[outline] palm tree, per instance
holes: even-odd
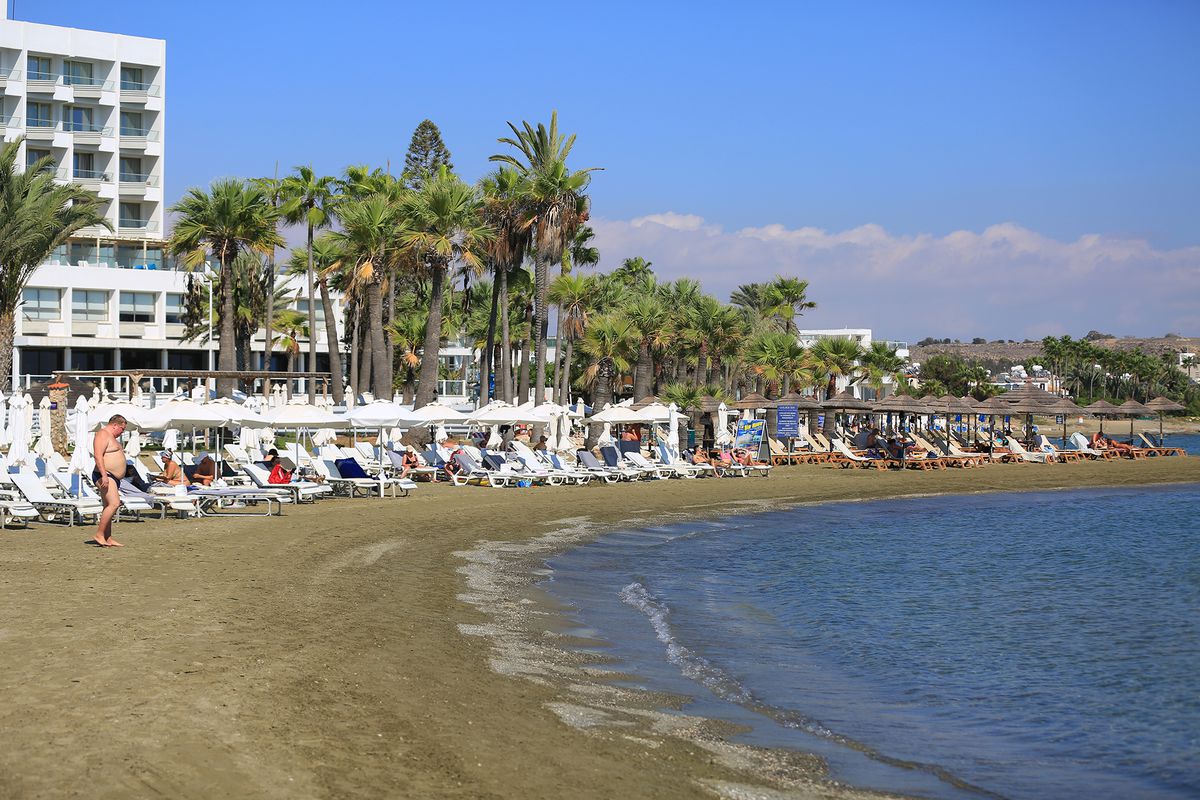
[[[904,381],[903,369],[906,361],[897,355],[895,348],[885,341],[872,341],[871,345],[862,355],[861,359],[865,382],[874,389],[877,397],[882,397],[884,386],[890,383],[898,388]]]
[[[815,367],[826,379],[826,399],[832,398],[836,393],[837,380],[844,377],[853,379],[859,368],[858,362],[862,357],[862,349],[856,339],[838,336],[818,339],[813,345],[810,351]],[[825,431],[828,435],[834,431],[834,413],[825,413]]]
[[[558,132],[556,110],[552,115],[549,127],[539,124],[535,130],[527,121],[519,128],[512,123],[507,123],[516,138],[502,137],[498,141],[519,150],[520,157],[509,154],[492,155],[490,160],[510,165],[527,179],[529,187],[528,193],[533,215],[536,219],[533,245],[535,266],[536,358],[537,367],[535,405],[544,401],[548,323],[547,295],[549,280],[549,264],[562,261],[562,254],[573,238],[576,230],[588,219],[588,202],[584,193],[596,168],[571,171],[566,162],[576,138],[574,134],[564,137]]]
[[[332,220],[332,212],[335,201],[336,179],[330,176],[317,176],[310,166],[297,166],[293,174],[285,177],[280,184],[283,217],[289,224],[305,224],[307,231],[307,249],[308,257],[307,274],[308,326],[310,331],[315,332],[315,304],[313,262],[314,231],[328,226]],[[317,342],[314,334],[309,341],[309,371],[316,370]],[[316,381],[307,380],[309,403],[315,400]],[[335,339],[329,342],[331,372],[333,372]],[[336,386],[344,380],[340,373],[334,373],[333,379]]]
[[[637,344],[637,334],[627,319],[608,314],[592,321],[579,344],[580,350],[587,358],[589,363],[583,374],[584,385],[592,388],[591,394],[593,409],[600,409],[613,400],[613,381],[629,368],[629,353]],[[588,430],[587,448],[594,447],[601,428],[593,423]]]
[[[481,220],[482,197],[478,189],[465,183],[443,166],[436,175],[423,183],[420,189],[407,195],[401,202],[401,212],[404,223],[399,232],[398,239],[402,246],[410,249],[422,259],[430,280],[429,306],[419,381],[413,407],[419,408],[433,401],[436,395],[438,375],[438,352],[440,347],[442,316],[442,299],[445,275],[454,261],[475,269],[482,269],[484,248],[494,235],[493,230]]]
[[[498,324],[500,331],[500,363],[498,371],[490,362],[484,365],[482,382],[486,384],[488,371],[498,372],[497,387],[497,395],[506,402],[513,402],[514,388],[512,378],[512,349],[509,294],[509,275],[520,266],[531,243],[532,220],[527,201],[527,184],[520,172],[501,166],[497,171],[485,177],[481,183],[483,195],[483,219],[496,232],[488,246],[488,257],[494,273],[494,304],[498,312],[489,317],[489,343]]]
[[[359,298],[365,297],[367,312],[366,333],[370,342],[369,355],[372,392],[379,398],[392,397],[391,347],[384,342],[382,288],[401,258],[394,245],[400,220],[398,206],[383,195],[371,195],[364,199],[347,201],[339,205],[338,212],[341,229],[332,234],[341,252],[344,265],[349,274],[348,287]],[[364,391],[366,386],[358,386],[358,391]]]
[[[11,378],[17,309],[22,301],[24,289],[35,271],[57,247],[82,228],[90,226],[108,227],[99,210],[99,201],[94,193],[72,184],[59,185],[54,182],[53,159],[47,156],[20,172],[16,166],[22,138],[0,145],[0,387],[8,386]]]
[[[214,182],[208,193],[194,186],[171,210],[177,217],[170,243],[171,250],[181,257],[186,268],[192,270],[202,267],[210,252],[226,275],[230,272],[239,253],[248,252],[267,255],[283,243],[275,225],[279,214],[261,188],[237,179],[222,179]],[[234,281],[221,281],[220,330],[218,369],[232,373],[236,366]],[[231,396],[235,386],[234,378],[223,378],[217,382],[219,394]]]
[[[322,307],[332,379],[333,400],[336,405],[344,401],[344,380],[340,340],[329,291],[330,280],[336,277],[344,262],[337,238],[330,234],[323,234],[310,242],[307,249],[294,248],[288,262],[288,273],[295,275],[306,275],[311,270],[315,277]],[[311,313],[315,304],[310,296],[308,304]]]
[[[633,386],[633,395],[636,402],[653,393],[654,375],[654,351],[660,342],[665,311],[663,305],[657,296],[652,294],[635,295],[621,310],[622,314],[636,332],[638,337],[638,351]]]
[[[597,280],[593,277],[565,274],[558,277],[549,288],[548,299],[559,308],[561,317],[558,333],[560,347],[563,351],[565,360],[561,384],[556,388],[558,394],[557,403],[566,404],[570,401],[570,376],[574,342],[582,337],[587,327],[595,296]]]
[[[676,382],[666,385],[663,389],[661,395],[663,402],[676,405],[681,412],[679,423],[681,427],[679,431],[679,439],[682,447],[687,445],[687,427],[699,430],[700,424],[700,417],[699,404],[704,395],[699,387],[681,382]]]
[[[575,266],[594,266],[599,262],[600,254],[598,249],[590,244],[595,234],[590,226],[582,225],[577,230],[563,253],[561,261],[560,276],[571,274]],[[557,347],[554,370],[554,391],[556,402],[563,404],[569,402],[570,386],[570,360],[565,360],[566,352],[560,340]],[[556,325],[556,335],[562,339],[564,309],[558,305]],[[550,304],[555,304],[554,298],[549,298]]]
[[[786,308],[783,328],[785,332],[795,334],[797,330],[795,322],[795,316],[802,315],[804,311],[816,308],[816,303],[807,299],[808,281],[798,279],[793,277],[777,276],[769,286],[770,293],[773,299],[777,301],[777,308],[782,311]]]
[[[278,311],[273,325],[279,332],[276,342],[287,354],[287,369],[289,373],[294,371],[295,360],[300,351],[300,341],[309,337],[310,332],[307,316],[297,310],[284,308]],[[285,384],[290,397],[292,382],[290,378]]]
[[[414,310],[408,313],[398,314],[389,327],[389,333],[399,352],[399,362],[403,372],[402,397],[405,404],[412,403],[415,393],[417,371],[421,365],[420,349],[425,337],[427,314]]]
[[[268,254],[266,269],[266,307],[264,320],[265,336],[264,371],[271,371],[273,340],[273,329],[276,297],[275,284],[277,276],[276,263],[276,253],[274,249]],[[278,176],[278,161],[275,176],[268,178],[264,177],[252,179],[253,183],[263,190],[273,208],[278,209],[282,202],[282,181]],[[269,379],[264,382],[265,391],[270,391],[271,384]]]

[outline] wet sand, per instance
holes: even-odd
[[[338,798],[343,797],[583,798],[638,797],[853,797],[861,794],[822,781],[820,763],[801,754],[764,753],[720,745],[718,729],[699,720],[667,719],[650,711],[670,698],[619,698],[586,663],[547,668],[563,657],[551,616],[536,601],[529,569],[556,547],[643,519],[742,512],[775,504],[930,493],[1020,490],[1200,480],[1200,457],[1137,462],[994,466],[968,471],[879,473],[807,466],[776,469],[772,477],[551,489],[499,490],[424,485],[407,500],[323,500],[318,506],[287,510],[283,518],[122,523],[115,531],[125,550],[87,548],[90,529],[43,526],[0,532],[0,721],[7,736],[0,752],[0,797]]]

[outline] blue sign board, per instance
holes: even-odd
[[[782,405],[777,408],[776,427],[777,425],[777,435],[781,438],[794,438],[799,436],[799,410],[798,406],[792,405]]]

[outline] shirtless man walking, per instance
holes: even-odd
[[[99,546],[114,547],[125,546],[113,539],[111,533],[112,521],[120,506],[119,483],[126,473],[126,454],[117,439],[124,432],[127,425],[126,419],[120,415],[113,415],[106,424],[99,429],[94,436],[93,447],[95,466],[92,477],[100,492],[104,507],[99,519],[99,526],[93,541]]]

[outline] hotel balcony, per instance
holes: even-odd
[[[28,73],[26,81],[26,88],[28,93],[42,93],[53,94],[56,90],[60,83],[62,76],[54,73],[37,71],[32,71]]]
[[[62,77],[62,84],[73,89],[75,98],[87,98],[98,99],[103,92],[111,92],[115,89],[113,81],[90,77],[66,75]]]
[[[122,195],[145,195],[148,189],[157,187],[159,182],[158,176],[146,174],[147,175],[140,175],[128,173],[121,173],[119,177],[119,193]]]
[[[161,88],[158,84],[143,83],[132,81],[122,80],[120,86],[120,97],[123,102],[144,103],[150,98],[156,98],[161,96]]]
[[[9,81],[20,82],[22,78],[23,71],[9,67],[0,67],[0,89],[6,87]]]
[[[93,186],[111,181],[111,175],[97,170],[93,170],[75,169],[71,177],[72,182],[87,186]]]
[[[158,231],[158,226],[156,222],[150,220],[126,218],[119,219],[117,233],[121,236],[126,236],[134,238],[141,238],[150,237]]]
[[[148,143],[158,141],[158,132],[151,129],[142,129],[126,127],[122,126],[120,130],[120,146],[124,149],[145,149]]]
[[[56,132],[61,129],[61,125],[55,125],[52,121],[37,119],[31,119],[27,121],[26,132],[26,138],[30,141],[53,141]]]
[[[104,127],[94,123],[68,120],[63,122],[63,130],[73,134],[76,144],[94,144],[99,145],[102,137],[112,137],[113,131],[111,127]]]

